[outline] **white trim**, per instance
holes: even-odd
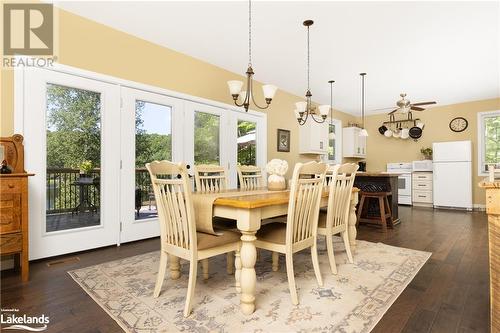
[[[24,69],[21,67],[16,67],[14,70],[14,133],[20,134],[24,136],[24,81],[25,83],[24,74]]]
[[[483,171],[484,151],[484,144],[485,146],[484,137],[484,119],[488,117],[500,116],[500,110],[494,110],[496,111],[477,112],[477,137],[478,141],[477,158],[477,164],[478,176],[488,176],[487,172]]]

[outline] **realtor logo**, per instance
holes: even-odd
[[[3,29],[4,33],[3,38],[3,43],[4,55],[32,55],[45,56],[53,54],[54,42],[54,31],[53,8],[52,4],[26,4],[12,3],[3,5],[3,20],[4,24]]]

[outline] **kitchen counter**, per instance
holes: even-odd
[[[399,218],[398,207],[398,178],[399,174],[395,173],[380,172],[374,171],[369,171],[367,172],[358,172],[356,175],[354,186],[358,188],[362,191],[373,192],[375,188],[380,188],[381,191],[393,193],[388,197],[391,209],[393,224],[397,224],[401,222]],[[380,214],[378,207],[379,206],[372,203],[368,208],[368,215]]]

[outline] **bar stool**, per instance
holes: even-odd
[[[393,228],[393,224],[391,208],[389,202],[388,197],[392,195],[392,192],[367,192],[361,191],[360,193],[361,197],[360,202],[358,209],[357,216],[357,224],[362,223],[381,225],[384,232],[388,231],[387,230],[387,224],[391,228]],[[379,211],[379,216],[369,216],[366,214],[368,210],[368,203],[373,199],[377,200]]]

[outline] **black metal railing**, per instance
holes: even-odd
[[[46,214],[53,214],[74,212],[82,201],[80,197],[82,193],[86,196],[85,200],[90,204],[98,209],[100,205],[100,169],[94,169],[87,175],[87,179],[83,181],[80,174],[79,169],[65,168],[47,168],[46,185]],[[138,167],[135,171],[135,193],[136,209],[144,205],[154,205],[154,197],[150,179],[147,169]],[[79,186],[86,186],[85,191],[80,191]]]

